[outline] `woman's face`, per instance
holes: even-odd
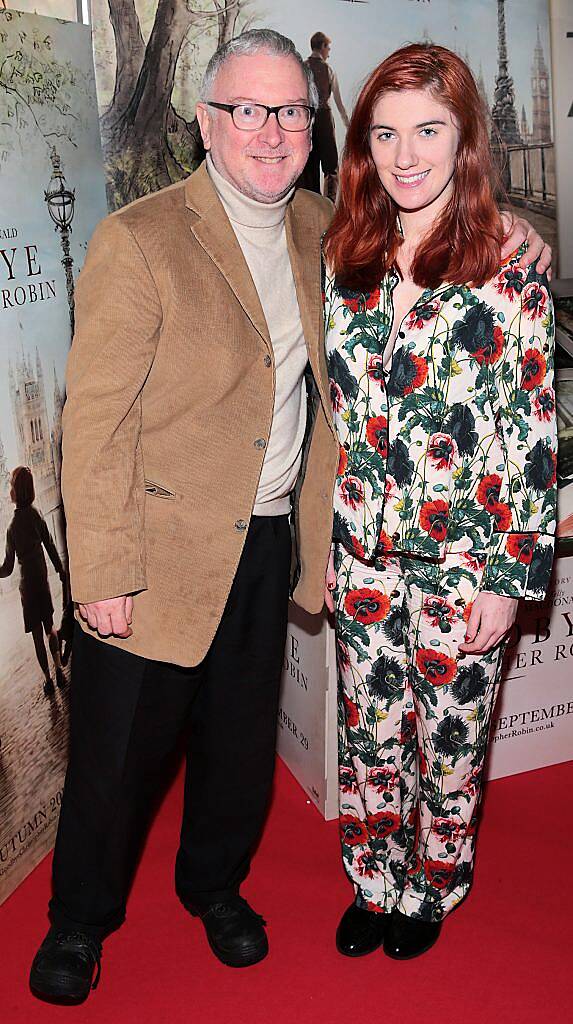
[[[370,130],[370,146],[373,159],[383,186],[401,210],[412,212],[435,205],[437,213],[447,202],[451,194],[459,133],[450,110],[427,90],[404,90],[387,92],[374,105]]]

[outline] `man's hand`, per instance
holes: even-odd
[[[333,592],[336,586],[336,574],[334,566],[334,555],[332,547],[331,549],[326,573],[325,586],[325,603],[329,612],[334,613],[334,605]]]
[[[547,270],[549,281],[551,277],[551,268],[552,250],[530,224],[526,219],[516,217],[507,211],[501,213],[504,235],[501,255],[504,259],[517,249],[524,241],[528,241],[528,249],[519,262],[519,266],[524,270],[537,259],[536,270],[540,275]]]
[[[518,603],[517,599],[510,598],[482,591],[473,603],[467,626],[465,642],[459,645],[459,650],[464,653],[476,654],[485,653],[498,644],[511,628],[516,618]]]
[[[131,627],[133,612],[133,598],[128,595],[91,603],[78,605],[80,615],[89,626],[103,638],[114,636],[120,638],[127,638],[132,635]]]

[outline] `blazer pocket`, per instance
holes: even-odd
[[[169,500],[179,500],[181,496],[160,484],[151,480],[145,479],[145,491],[148,495]]]

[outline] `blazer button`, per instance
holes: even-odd
[[[240,531],[244,531],[247,527],[247,523],[244,520],[240,519],[236,521],[234,525],[236,530]]]
[[[263,450],[266,446],[266,440],[262,438],[257,438],[254,443],[254,448]]]
[[[271,356],[267,354],[264,358],[264,364],[267,368],[271,367],[272,363],[272,361]]]

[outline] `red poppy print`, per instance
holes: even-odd
[[[421,776],[424,777],[427,775],[428,767],[427,760],[425,755],[421,749],[418,753],[418,757],[419,771]]]
[[[352,768],[345,766],[339,766],[339,784],[341,792],[348,794],[354,794],[358,792],[355,773]]]
[[[546,289],[537,282],[533,282],[525,287],[522,297],[522,309],[531,321],[545,317],[547,310],[548,295]]]
[[[488,343],[484,346],[475,350],[472,354],[480,366],[484,364],[489,365],[495,364],[500,358],[502,354],[504,346],[504,335],[501,327],[498,325],[493,328],[491,337]]]
[[[523,358],[521,380],[521,386],[525,391],[530,391],[537,387],[544,381],[546,374],[546,361],[542,353],[534,349],[528,349],[525,353]]]
[[[417,874],[421,870],[422,864],[421,860],[418,854],[415,854],[410,865],[407,870],[407,875],[411,877],[412,876]]]
[[[464,828],[461,823],[449,818],[443,817],[437,817],[432,820],[431,830],[433,834],[444,843],[459,839],[464,833]]]
[[[357,558],[365,558],[365,551],[363,546],[361,542],[354,536],[352,536],[351,541],[352,550],[354,554]]]
[[[345,598],[344,607],[349,616],[362,624],[367,625],[383,620],[388,614],[390,607],[390,600],[388,596],[377,590],[368,588],[361,588],[349,591]]]
[[[343,502],[354,510],[363,504],[364,500],[364,489],[362,481],[358,478],[354,476],[347,476],[340,485],[340,492]]]
[[[403,746],[407,745],[410,741],[416,737],[417,733],[417,718],[415,712],[411,711],[402,716],[400,739],[400,744]]]
[[[358,706],[345,694],[343,694],[343,700],[345,711],[346,723],[349,728],[354,728],[358,726],[360,721]]]
[[[549,423],[554,419],[556,407],[555,400],[555,391],[551,388],[542,388],[534,398],[532,404],[533,413],[539,421]]]
[[[427,455],[437,470],[451,469],[457,450],[455,443],[451,436],[443,433],[435,433],[430,438],[428,445]]]
[[[456,869],[456,864],[451,862],[430,860],[424,862],[424,873],[430,885],[434,888],[440,890],[444,890],[453,882]]]
[[[464,782],[461,790],[471,796],[475,796],[480,792],[482,772],[482,766],[480,765],[477,767],[473,768],[466,780]]]
[[[383,766],[368,769],[366,781],[368,786],[376,790],[377,793],[387,792],[395,787],[398,783],[398,771],[385,766]]]
[[[368,851],[357,856],[353,862],[353,866],[361,877],[372,878],[380,871],[379,866],[373,854]]]
[[[392,550],[393,546],[392,540],[384,530],[381,530],[378,537],[378,541],[376,549],[376,554],[379,555],[383,554]]]
[[[382,385],[384,380],[384,372],[383,357],[376,353],[369,358],[367,366],[367,374],[370,380]]]
[[[462,552],[461,555],[462,561],[471,569],[475,572],[477,572],[483,569],[487,560],[487,556],[485,552],[481,552],[475,553],[470,551],[468,552]]]
[[[441,686],[449,684],[456,675],[457,668],[455,660],[442,652],[428,648],[424,648],[417,651],[416,656],[416,663],[419,670],[423,677],[434,686]]]
[[[352,312],[356,314],[363,311],[375,309],[378,305],[380,300],[380,289],[378,288],[369,293],[357,293],[347,292],[341,288],[342,297],[344,305]]]
[[[449,507],[448,503],[440,499],[433,501],[428,501],[423,504],[420,510],[420,525],[422,529],[428,533],[431,538],[439,542],[443,541],[446,537],[449,514]]]
[[[346,450],[340,445],[339,452],[339,460],[337,472],[337,476],[341,476],[345,474],[348,463],[348,456]]]
[[[380,415],[369,419],[366,425],[366,437],[368,442],[380,456],[386,457],[387,453],[387,440],[388,436],[387,421],[386,416]]]
[[[451,624],[457,619],[457,611],[446,599],[435,595],[430,595],[425,598],[422,609],[422,613],[433,627],[438,627],[442,624]]]
[[[409,353],[408,357],[414,371],[414,375],[408,384],[406,384],[403,390],[403,395],[408,395],[425,383],[428,373],[428,366],[425,360],[421,357]]]
[[[513,302],[517,294],[520,295],[523,290],[526,274],[518,265],[504,268],[499,275],[495,283],[495,287],[500,295],[505,294]]]
[[[506,532],[511,527],[512,519],[512,515],[510,507],[505,503],[497,502],[492,508],[488,508],[495,520],[495,529],[499,532]]]
[[[368,815],[367,819],[368,829],[371,835],[375,839],[382,839],[399,830],[401,826],[401,819],[399,814],[388,811],[384,811],[374,814]]]
[[[386,503],[392,500],[397,496],[398,490],[396,482],[392,476],[387,473],[385,477],[384,488],[384,500]]]
[[[502,482],[501,477],[495,473],[482,478],[478,486],[476,494],[477,501],[489,510],[498,503]]]
[[[408,329],[412,329],[416,328],[420,330],[428,323],[437,317],[440,309],[440,303],[438,299],[436,299],[418,305],[410,312],[407,324]]]
[[[512,533],[508,538],[506,544],[506,549],[509,554],[523,564],[527,565],[531,564],[532,559],[535,546],[539,537],[538,533],[521,534],[517,533]]]
[[[334,412],[338,413],[342,411],[344,407],[344,395],[338,383],[331,378],[329,382],[330,388],[330,399],[332,408]]]
[[[348,846],[366,845],[368,842],[368,833],[365,824],[358,818],[352,815],[345,814],[340,816],[339,823],[341,838],[342,842]]]

